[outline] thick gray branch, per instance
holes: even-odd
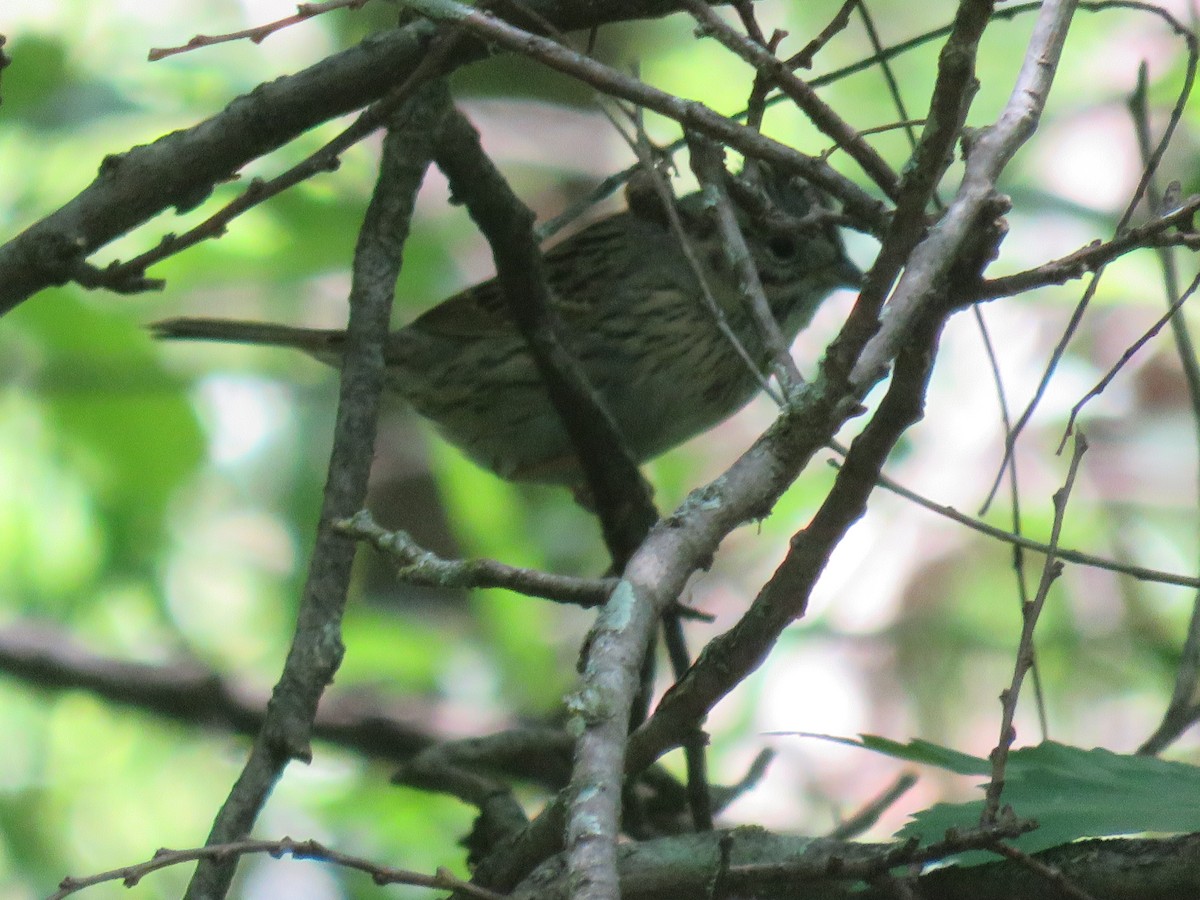
[[[66,204],[0,247],[0,316],[44,288],[71,281],[89,255],[168,208],[191,209],[206,199],[215,185],[233,178],[244,165],[277,149],[315,126],[367,105],[406,80],[421,61],[438,27],[422,20],[369,38],[296,74],[278,78],[231,102],[222,112],[190,128],[168,134],[153,143],[105,158],[94,181]],[[663,16],[679,9],[673,0],[523,0],[523,8],[563,31],[592,27],[615,21]],[[490,49],[477,40],[463,40],[445,68],[452,69],[487,56]]]

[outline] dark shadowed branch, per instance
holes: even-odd
[[[308,761],[318,701],[340,665],[344,650],[340,626],[346,603],[356,542],[335,526],[361,508],[366,498],[384,378],[383,346],[387,336],[394,292],[416,194],[433,154],[433,138],[445,109],[444,84],[439,80],[420,92],[397,113],[386,136],[376,189],[367,210],[355,252],[346,353],[342,365],[335,433],[317,534],[291,647],[248,761],[215,820],[207,844],[226,843],[246,837],[284,767],[293,760]],[[186,896],[191,900],[224,896],[236,867],[236,858],[207,857],[199,862]]]

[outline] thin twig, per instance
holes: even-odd
[[[58,900],[101,883],[120,881],[131,888],[148,874],[173,866],[194,862],[233,860],[252,854],[267,854],[277,858],[287,855],[297,859],[317,860],[347,869],[365,872],[378,885],[403,884],[439,890],[453,890],[479,900],[504,900],[504,896],[455,877],[447,870],[440,868],[435,876],[409,870],[399,869],[336,851],[312,840],[298,841],[286,837],[276,840],[241,840],[183,850],[160,849],[151,860],[89,876],[64,878],[55,892],[47,900]]]
[[[1094,896],[1076,885],[1058,869],[1044,863],[1006,842],[999,840],[987,849],[1016,862],[1044,879],[1055,887],[1061,895],[1074,900],[1097,900]]]
[[[737,333],[733,330],[723,309],[717,301],[693,240],[684,226],[678,210],[678,201],[667,178],[655,164],[649,140],[641,121],[640,107],[629,116],[637,131],[632,139],[610,115],[609,120],[639,159],[639,165],[648,178],[666,216],[668,224],[686,260],[700,292],[700,296],[722,335],[738,355],[764,392],[780,407],[784,400],[774,388]]]
[[[1138,248],[1180,246],[1192,250],[1200,249],[1200,232],[1196,231],[1193,221],[1200,209],[1200,194],[1186,199],[1175,209],[1164,211],[1151,220],[1133,228],[1127,229],[1108,241],[1095,240],[1067,255],[1021,272],[982,281],[972,293],[971,300],[987,300],[1021,294],[1039,287],[1058,285],[1096,271],[1112,261]]]
[[[416,194],[433,153],[433,139],[447,104],[445,83],[439,80],[415,94],[411,104],[397,112],[385,139],[378,180],[355,249],[346,348],[342,366],[334,439],[318,527],[292,643],[263,725],[242,772],[216,818],[206,844],[224,844],[247,835],[278,778],[291,760],[311,760],[310,742],[319,699],[340,665],[344,649],[341,640],[341,620],[345,609],[356,543],[332,525],[363,507],[374,450],[378,414],[384,379],[383,345],[387,336],[394,293]],[[189,900],[224,897],[236,868],[236,857],[215,857],[200,860],[185,896]]]
[[[451,560],[440,557],[420,546],[404,531],[387,531],[376,523],[370,513],[364,510],[334,524],[342,533],[366,541],[399,564],[398,578],[407,583],[425,586],[448,588],[503,588],[530,596],[588,608],[603,604],[618,581],[614,578],[591,579],[556,575],[532,569],[513,567],[491,559]]]
[[[748,38],[774,55],[787,33],[777,28],[768,40],[757,20],[752,0],[734,0],[733,5],[741,20]],[[760,73],[756,73],[746,105],[746,113],[745,120],[748,126],[756,130],[761,130],[767,104],[767,98],[771,90],[772,83]]]
[[[813,88],[797,76],[781,61],[760,44],[740,34],[726,23],[704,0],[684,0],[686,7],[707,33],[712,35],[724,46],[750,64],[763,76],[772,80],[798,107],[815,127],[834,141],[837,146],[855,160],[886,196],[894,200],[898,197],[899,178],[885,160],[831,107],[817,96]]]
[[[180,46],[164,48],[152,48],[148,54],[148,61],[154,62],[173,55],[222,43],[246,39],[256,44],[260,43],[273,33],[295,24],[337,8],[359,9],[365,5],[368,0],[326,0],[326,2],[298,4],[296,14],[288,17],[241,31],[218,35],[196,35],[185,44]]]
[[[998,358],[981,307],[974,304],[972,312],[983,343],[997,398],[1002,426],[1006,434],[1011,427],[1011,416]],[[1010,461],[1008,473],[1009,495],[1010,499],[1011,533],[1018,537],[1022,535],[1021,503],[1016,458]],[[1028,601],[1028,588],[1025,574],[1024,549],[1019,543],[1012,543],[1012,564],[1017,592],[1019,608],[1023,608]],[[1048,722],[1038,662],[1035,655],[1031,672],[1042,740],[1048,739]]]
[[[709,783],[707,757],[708,735],[698,724],[682,741],[685,760],[688,805],[692,818],[692,826],[697,831],[708,831],[714,828],[711,788]],[[675,681],[682,679],[692,663],[680,627],[670,628],[664,620],[664,643],[670,659]]]
[[[1139,350],[1152,339],[1174,318],[1183,305],[1200,287],[1200,274],[1197,274],[1187,289],[1170,304],[1167,311],[1127,348],[1105,374],[1072,408],[1058,449],[1060,453],[1073,431],[1078,417],[1088,402],[1094,398],[1100,396],[1117,375]]]
[[[853,4],[857,9],[879,65],[880,71],[884,78],[890,96],[899,116],[911,149],[916,150],[917,138],[913,125],[921,123],[911,121],[896,77],[890,61],[885,54],[873,17],[868,8],[865,0],[854,0]]]
[[[253,178],[242,194],[195,226],[180,234],[166,234],[156,246],[124,262],[116,261],[99,270],[82,269],[76,276],[78,283],[89,288],[103,287],[122,293],[162,288],[163,282],[145,277],[147,268],[204,241],[221,237],[234,219],[314,175],[338,169],[340,155],[378,131],[402,104],[412,96],[417,87],[443,65],[463,38],[461,31],[450,28],[442,31],[432,42],[429,51],[405,80],[367,108],[343,131],[303,160],[270,179]]]
[[[843,0],[842,4],[829,22],[816,37],[811,40],[798,52],[786,60],[785,64],[789,69],[804,68],[810,68],[817,53],[848,26],[851,10],[858,0]]]
[[[1114,234],[1119,235],[1126,229],[1160,163],[1181,120],[1193,88],[1200,59],[1200,41],[1195,34],[1167,12],[1148,4],[1114,1],[1105,4],[1105,8],[1131,8],[1154,12],[1168,24],[1187,46],[1187,63],[1184,78],[1171,113],[1160,139],[1148,156],[1140,180],[1114,229]],[[1105,266],[1097,266],[1054,349],[1030,400],[1005,439],[1004,456],[995,480],[981,509],[981,514],[986,511],[997,490],[1008,459],[1015,450],[1016,441],[1031,419],[1081,322],[1099,285]]]
[[[899,775],[891,785],[853,814],[841,822],[828,835],[829,839],[848,840],[858,837],[875,825],[883,813],[892,806],[917,783],[918,779],[914,773],[906,772]]]
[[[791,355],[790,348],[770,307],[752,254],[739,225],[725,182],[729,176],[724,166],[722,148],[696,136],[690,143],[689,160],[702,188],[703,195],[715,211],[717,224],[727,257],[736,275],[743,300],[758,330],[759,336],[773,361],[784,397],[791,397],[804,381]]]
[[[490,14],[452,0],[408,0],[408,5],[435,20],[457,23],[476,35],[499,46],[528,56],[555,70],[563,72],[605,93],[653,111],[678,122],[687,130],[698,131],[751,157],[760,158],[787,173],[799,175],[838,199],[848,213],[870,228],[883,228],[887,218],[884,205],[822,161],[808,156],[717,113],[705,105],[671,95],[551,40],[518,28]]]
[[[1002,713],[998,743],[989,755],[992,766],[991,776],[987,785],[981,824],[988,825],[997,821],[1001,796],[1005,782],[1004,775],[1009,751],[1017,736],[1013,724],[1024,678],[1033,662],[1033,635],[1051,587],[1061,573],[1064,564],[1059,560],[1057,548],[1068,504],[1080,463],[1088,445],[1082,433],[1076,433],[1075,446],[1064,484],[1053,496],[1054,515],[1047,555],[1038,587],[1030,603],[1022,609],[1022,627],[1010,685],[1001,693]]]
[[[1182,646],[1173,689],[1160,723],[1154,731],[1138,749],[1138,754],[1155,754],[1164,749],[1196,719],[1197,711],[1193,701],[1200,676],[1200,590],[1193,596],[1193,606],[1185,639]],[[1200,363],[1197,359],[1195,345],[1184,316],[1176,315],[1170,320],[1177,354],[1187,385],[1193,425],[1197,433],[1197,449],[1200,450]],[[1148,68],[1144,61],[1139,68],[1137,85],[1129,104],[1144,165],[1148,163],[1151,150]],[[1166,247],[1158,253],[1168,305],[1180,295],[1179,273],[1174,254]],[[1147,184],[1147,200],[1152,215],[1162,216],[1164,195],[1154,177]]]
[[[1047,555],[1050,551],[1049,545],[1029,538],[1019,533],[1011,532],[991,525],[950,506],[939,504],[884,475],[879,475],[878,482],[880,486],[936,514],[954,521],[980,533],[1012,545],[1017,548]],[[1191,576],[1126,564],[1071,549],[1057,548],[1054,554],[1059,558],[1072,563],[1126,575],[1141,581],[1200,589],[1200,577]],[[840,454],[845,454],[845,449],[834,442],[829,445]]]

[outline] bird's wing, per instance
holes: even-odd
[[[553,307],[567,323],[584,322],[610,295],[611,285],[622,276],[620,269],[628,264],[629,234],[625,214],[618,214],[595,223],[546,253],[545,258],[546,279],[551,287]],[[493,278],[449,298],[418,317],[410,327],[427,334],[445,337],[485,337],[512,330],[503,293],[497,280]]]

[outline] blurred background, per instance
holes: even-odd
[[[174,315],[225,316],[331,327],[345,323],[349,259],[379,156],[377,139],[346,153],[341,166],[240,217],[225,235],[156,266],[164,292],[128,297],[64,288],[45,291],[0,321],[0,633],[29,634],[122,661],[198,663],[264,698],[283,663],[315,525],[336,403],[336,373],[288,351],[152,342],[144,325]],[[722,820],[821,835],[889,785],[904,767],[854,748],[778,731],[927,739],[984,757],[994,744],[1021,620],[1011,550],[880,490],[821,578],[807,617],[787,631],[776,654],[711,716],[713,780],[736,782],[764,746],[778,754],[760,786],[735,802]],[[204,119],[261,82],[303,68],[396,20],[390,3],[323,16],[254,43],[230,43],[146,63],[147,50],[272,21],[295,11],[287,2],[158,3],[7,0],[1,24],[13,62],[0,82],[0,240],[11,237],[85,188],[104,157]],[[143,860],[158,848],[200,845],[249,745],[218,724],[200,729],[9,674],[0,679],[0,899],[44,896],[61,880]],[[398,585],[387,563],[364,548],[345,628],[346,658],[332,692],[397,709],[438,736],[465,736],[557,717],[591,614],[502,592],[444,592]],[[1042,128],[1005,175],[1012,229],[990,274],[1016,272],[1110,235],[1142,171],[1128,100],[1146,61],[1153,128],[1160,130],[1183,80],[1184,46],[1156,17],[1129,11],[1079,14]],[[1197,573],[1197,425],[1174,343],[1165,331],[1138,353],[1080,419],[1091,443],[1067,516],[1062,546],[1185,575]],[[1169,696],[1193,592],[1070,564],[1050,597],[1037,642],[1050,738],[1130,753],[1154,730]],[[560,489],[511,486],[472,466],[405,408],[393,407],[382,422],[371,504],[377,518],[443,555],[489,557],[566,574],[599,575],[607,564],[596,524]],[[633,160],[591,90],[521,59],[497,58],[457,73],[453,89],[519,194],[545,219]],[[466,871],[455,841],[469,829],[474,811],[457,801],[387,785],[388,767],[321,743],[311,766],[291,765],[259,822],[258,836],[315,837],[345,852],[412,869]],[[887,471],[908,488],[974,515],[1003,460],[1004,424],[976,315],[956,315],[944,337],[924,421],[911,430]],[[1055,455],[1070,409],[1166,308],[1158,258],[1143,251],[1112,265],[1017,449],[1022,529],[1045,540],[1067,457]],[[596,56],[729,115],[742,108],[752,80],[745,66],[679,16],[601,30]],[[818,460],[759,526],[737,530],[685,598],[716,621],[687,625],[694,650],[735,622],[832,484],[832,469]],[[432,171],[423,190],[398,289],[396,324],[491,273],[489,249]],[[1078,282],[982,307],[1013,417],[1026,407],[1083,289]],[[762,397],[733,419],[646,467],[663,512],[720,472],[772,421],[772,404]],[[240,897],[376,897],[370,880],[309,863],[251,859],[243,864]],[[997,21],[985,35],[970,126],[988,125],[1007,98],[1032,20]],[[821,94],[859,129],[897,120],[877,68],[825,87]],[[973,797],[971,781],[922,770],[920,780],[868,836],[883,839],[936,799]],[[186,217],[162,216],[92,259],[126,259],[198,221],[244,189],[234,182]],[[823,28],[839,3],[756,3],[763,27],[787,29],[790,54]],[[947,23],[937,6],[878,0],[870,5],[885,46]],[[1190,103],[1161,173],[1200,191],[1200,105]],[[894,61],[911,117],[923,115],[940,44],[930,43]],[[836,293],[794,347],[801,371],[810,375],[854,297]],[[322,145],[347,123],[334,121],[247,168],[241,178],[275,174]],[[797,113],[779,105],[767,116],[766,131],[811,153],[829,149]],[[816,75],[871,55],[858,18],[817,57]],[[188,873],[178,868],[145,879],[136,896],[177,897]],[[1019,745],[1042,739],[1030,692],[1018,718]],[[870,139],[897,168],[908,154],[902,132]],[[1006,485],[986,519],[1010,529],[1013,505]],[[649,116],[650,136],[667,143],[679,136],[673,124]],[[1167,755],[1196,762],[1198,741],[1189,733]],[[850,234],[851,255],[868,266],[875,244]],[[1035,586],[1042,559],[1032,555],[1026,578]],[[830,161],[854,178],[855,167],[836,153]],[[106,884],[91,896],[130,896]],[[1195,257],[1178,259],[1187,283]]]

